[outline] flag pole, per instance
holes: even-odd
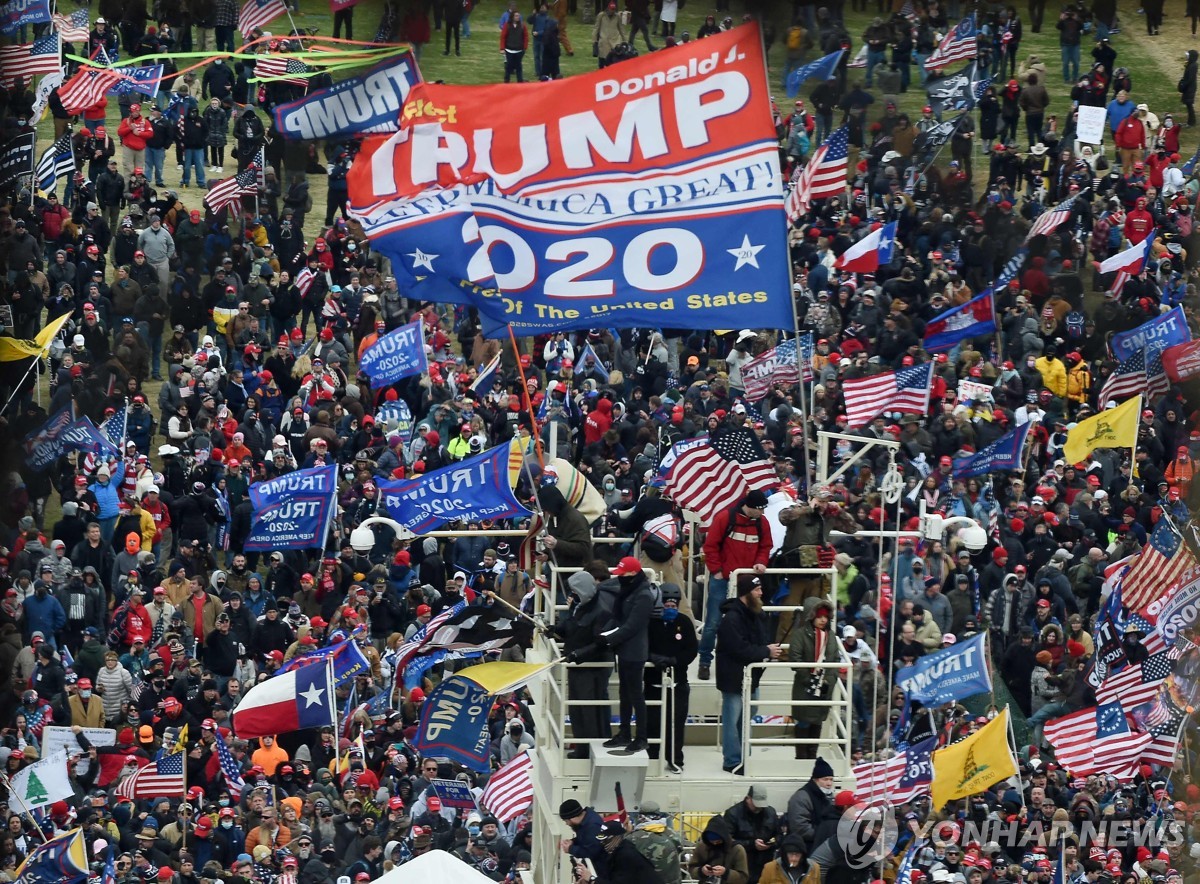
[[[33,827],[38,833],[44,844],[50,840],[44,832],[33,815],[31,810],[20,796],[17,790],[13,788],[11,780],[5,773],[0,772],[0,785],[3,785],[20,806],[23,813],[27,816]]]
[[[339,740],[339,726],[337,709],[336,705],[335,682],[335,676],[333,660],[333,656],[331,653],[326,659],[326,667],[328,683],[330,712],[335,748]]]
[[[183,796],[183,800],[187,800],[187,770],[188,754],[186,742],[183,739],[188,725],[185,724],[177,737],[177,750],[183,754],[181,766],[182,770]],[[187,841],[188,825],[185,824],[182,828],[181,833],[181,849],[187,850]],[[192,808],[192,820],[196,819],[198,815],[196,806]]]

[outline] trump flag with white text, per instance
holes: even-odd
[[[399,133],[368,136],[348,176],[351,207],[378,250],[390,256],[400,287],[412,298],[477,306],[488,335],[595,327],[792,327],[782,183],[759,31],[752,23],[666,52],[644,56],[589,74],[522,87],[416,84],[403,108]]]

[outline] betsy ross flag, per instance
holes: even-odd
[[[247,0],[239,15],[238,29],[244,35],[249,35],[252,30],[257,27],[263,27],[278,17],[285,14],[287,10],[283,0]]]
[[[711,439],[696,439],[678,443],[664,459],[662,471],[665,477],[665,492],[682,507],[698,514],[706,526],[717,513],[734,505],[751,490],[765,490],[779,484],[774,471],[760,442],[750,430],[738,428]]]
[[[36,39],[32,44],[18,44],[0,47],[0,81],[8,83],[18,79],[30,80],[34,76],[44,75],[62,71],[61,45],[59,35],[53,33]]]
[[[84,66],[70,80],[59,89],[59,98],[65,110],[70,114],[76,114],[97,104],[121,80],[121,76],[117,71],[107,68],[94,68]]]
[[[1129,726],[1122,706],[1118,703],[1109,703],[1094,707],[1090,707],[1050,721],[1044,726],[1045,737],[1055,749],[1055,759],[1063,767],[1079,777],[1095,773],[1110,773],[1123,783],[1133,779],[1137,773],[1142,752],[1152,739],[1150,733],[1134,733]]]
[[[1074,202],[1082,192],[1080,192],[1062,202],[1048,211],[1044,211],[1035,221],[1031,227],[1025,239],[1026,244],[1036,235],[1048,235],[1067,220],[1070,216]]]
[[[787,208],[789,218],[793,220],[806,212],[814,200],[843,195],[847,186],[848,148],[848,126],[841,126],[819,147],[801,173],[788,197]]]
[[[950,349],[963,340],[993,333],[997,330],[995,315],[993,291],[989,289],[962,305],[953,307],[930,320],[926,327],[924,347],[929,353]]]
[[[485,809],[501,823],[508,823],[527,812],[533,803],[534,795],[532,780],[533,759],[531,750],[526,750],[515,756],[492,775],[480,798],[480,802]]]
[[[939,70],[957,62],[975,58],[977,54],[977,31],[974,13],[963,19],[949,31],[938,46],[925,62],[926,70]]]
[[[57,179],[71,176],[74,172],[74,161],[70,132],[64,132],[62,136],[55,140],[43,153],[38,162],[35,173],[38,187],[42,190],[47,192],[55,190]]]
[[[1144,350],[1140,350],[1120,363],[1102,386],[1099,396],[1099,402],[1103,404],[1143,393],[1146,387],[1146,363]]]
[[[1097,701],[1102,704],[1119,702],[1125,707],[1130,709],[1154,701],[1159,693],[1159,687],[1171,673],[1171,661],[1167,650],[1152,655],[1140,663],[1127,666],[1119,672],[1110,675],[1104,679],[1096,690]]]
[[[836,76],[837,67],[845,50],[840,49],[823,57],[798,67],[785,77],[785,86],[787,97],[794,98],[799,94],[800,86],[806,79],[818,77],[822,80],[830,80]]]
[[[215,734],[215,742],[220,768],[228,786],[233,794],[240,797],[245,785],[239,766],[219,729]]]
[[[896,804],[907,802],[920,795],[928,794],[932,777],[931,754],[937,747],[937,737],[930,737],[881,762],[868,762],[856,765],[851,769],[855,780],[855,794],[858,801],[872,801],[886,798]]]
[[[56,12],[52,16],[52,22],[54,28],[64,42],[82,42],[88,39],[90,29],[88,8],[75,10],[69,17]]]
[[[920,366],[904,368],[862,378],[846,380],[843,385],[846,412],[849,418],[848,428],[854,429],[867,425],[872,419],[884,411],[895,412],[912,412],[923,415],[928,411],[932,373],[932,363],[927,363]]]
[[[1130,611],[1139,611],[1160,595],[1163,590],[1178,582],[1188,568],[1194,567],[1196,563],[1181,537],[1173,528],[1168,519],[1160,519],[1150,536],[1149,541],[1122,580],[1121,588],[1123,605]]]
[[[258,193],[257,170],[250,168],[245,171],[217,183],[204,195],[204,203],[215,213],[224,208],[239,204],[243,195],[250,195]]]
[[[276,55],[267,55],[257,58],[255,66],[255,78],[261,81],[265,80],[302,86],[307,86],[308,80],[306,75],[309,71],[308,66],[296,59],[286,58]]]

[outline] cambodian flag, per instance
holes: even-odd
[[[896,238],[897,222],[891,222],[881,226],[853,245],[836,260],[835,265],[838,269],[860,273],[873,273],[882,265],[890,262]]]
[[[328,665],[310,665],[263,681],[248,691],[233,714],[233,728],[238,738],[247,739],[333,724],[334,714],[334,689]]]
[[[929,322],[926,327],[924,346],[927,351],[932,352],[951,349],[955,345],[963,340],[995,332],[997,327],[995,319],[993,295],[991,289],[964,304],[943,312]]]

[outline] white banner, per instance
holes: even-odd
[[[1084,143],[1098,145],[1103,142],[1107,115],[1106,107],[1080,106],[1078,110],[1076,138],[1079,142]]]
[[[56,801],[70,798],[74,794],[67,771],[67,753],[60,750],[22,769],[11,777],[11,787],[17,799],[13,803],[13,810],[32,810],[49,805]]]
[[[60,726],[50,725],[45,727],[43,732],[42,753],[46,757],[57,751],[64,751],[69,755],[81,754],[81,750],[70,726]],[[82,733],[91,744],[97,747],[116,746],[116,730],[104,728],[83,728]],[[77,775],[83,776],[89,769],[90,760],[83,758],[77,764]]]
[[[49,97],[52,91],[64,83],[64,72],[60,70],[42,77],[35,92],[35,100],[32,106],[31,125],[41,120],[46,108]]]

